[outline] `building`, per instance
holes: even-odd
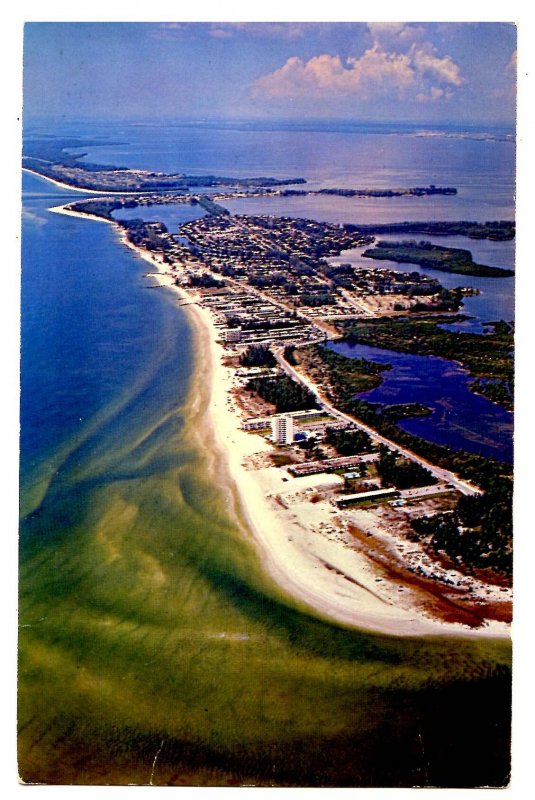
[[[291,465],[287,470],[295,477],[299,477],[335,470],[354,470],[361,462],[375,460],[378,454],[372,454],[343,457],[337,457],[320,461],[312,461]]]
[[[283,416],[272,418],[272,438],[275,443],[280,445],[293,443],[293,420],[291,417]]]
[[[269,416],[268,418],[251,418],[243,422],[242,427],[243,431],[255,431],[269,429],[272,420]]]
[[[229,343],[233,343],[240,342],[242,337],[242,333],[241,328],[236,328],[234,329],[229,329],[225,330],[224,335],[225,342]]]
[[[338,507],[366,502],[371,502],[386,499],[393,499],[397,498],[401,495],[397,489],[390,488],[376,490],[353,494],[345,495],[335,498],[334,501]]]

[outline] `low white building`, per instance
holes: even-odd
[[[274,417],[271,422],[272,428],[272,438],[275,443],[280,445],[293,443],[294,436],[293,427],[293,418],[286,416],[282,416],[278,417]]]
[[[242,427],[243,431],[252,431],[269,429],[272,420],[269,416],[268,418],[252,418],[247,420],[243,422]]]
[[[242,337],[242,332],[241,328],[236,328],[234,329],[229,329],[225,330],[224,335],[225,342],[231,343],[232,342],[240,342]]]

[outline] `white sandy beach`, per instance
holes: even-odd
[[[25,167],[22,167],[22,171],[35,176],[43,180],[47,181],[60,188],[68,190],[71,192],[78,192],[82,194],[86,194],[97,195],[101,197],[114,196],[128,196],[132,195],[135,196],[143,193],[139,191],[131,192],[126,191],[100,190],[78,187],[62,182]],[[74,212],[72,212],[77,216],[82,216]],[[51,210],[58,210],[56,209],[48,209]]]
[[[378,581],[378,573],[373,563],[351,545],[351,538],[329,503],[321,499],[314,504],[309,501],[305,491],[313,489],[314,481],[299,483],[300,479],[282,480],[283,472],[274,467],[255,470],[244,467],[244,461],[255,453],[272,450],[272,446],[261,437],[241,430],[241,417],[232,400],[233,370],[222,363],[226,351],[218,341],[218,332],[210,311],[196,304],[185,307],[193,323],[204,360],[209,355],[211,361],[209,419],[228,466],[233,485],[261,556],[264,567],[282,589],[323,617],[351,627],[395,636],[444,636],[509,637],[510,629],[507,623],[490,621],[482,628],[473,629],[468,626],[434,619],[399,595],[397,588]],[[174,277],[160,259],[128,242],[124,233],[113,221],[109,221],[120,232],[121,240],[154,268],[156,278],[161,284],[174,288],[181,298],[190,298],[189,294],[174,284]],[[63,207],[49,209],[54,212],[106,221],[101,218],[75,212]],[[316,476],[316,481],[332,481],[333,475]]]

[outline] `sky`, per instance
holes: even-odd
[[[74,119],[210,119],[214,118],[291,119],[331,118],[359,121],[457,122],[467,124],[515,124],[516,30],[514,24],[486,22],[439,23],[231,22],[114,23],[110,22],[27,22],[24,31],[24,118],[44,117]]]

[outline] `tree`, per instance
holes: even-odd
[[[339,429],[327,427],[325,439],[327,443],[332,445],[340,454],[345,456],[354,455],[363,452],[370,452],[373,448],[373,443],[370,437],[366,432],[356,429]]]
[[[250,345],[245,352],[240,355],[239,361],[242,366],[257,367],[262,366],[273,368],[277,363],[274,355],[270,348],[266,345]]]

